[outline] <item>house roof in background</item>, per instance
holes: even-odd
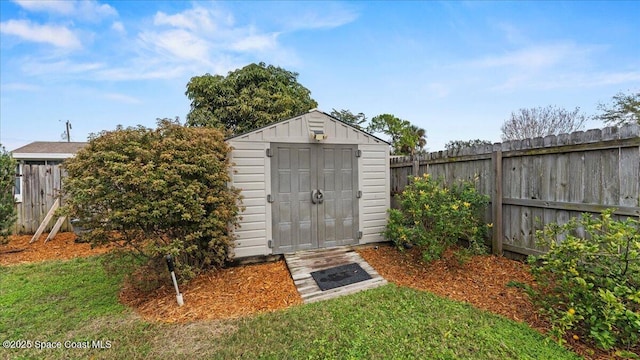
[[[62,159],[72,157],[79,150],[88,144],[87,142],[56,142],[36,141],[11,151],[13,158],[18,159]]]

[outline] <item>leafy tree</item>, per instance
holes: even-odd
[[[226,76],[208,74],[192,77],[187,85],[186,95],[191,101],[191,109],[187,117],[187,125],[194,126],[208,126],[224,128],[229,134],[240,134],[301,114],[317,106],[317,102],[311,98],[309,90],[297,82],[298,74],[272,65],[266,65],[262,62],[258,64],[251,64],[231,72]]]
[[[490,145],[493,143],[487,140],[473,139],[475,140],[467,140],[465,141],[461,140],[449,141],[446,145],[445,143],[445,148],[448,150],[459,150],[463,148],[471,147],[481,145]]]
[[[598,110],[603,112],[595,117],[595,118],[602,121],[606,124],[611,125],[621,125],[627,123],[636,123],[640,124],[640,91],[633,93],[625,94],[621,92],[613,96],[611,104],[606,104],[600,103],[598,106]]]
[[[581,129],[587,119],[585,115],[581,113],[578,106],[572,111],[552,106],[547,107],[527,108],[521,108],[516,112],[512,112],[510,119],[504,122],[501,128],[503,141],[519,140],[557,134],[574,132]]]
[[[64,188],[68,199],[64,211],[73,218],[77,218],[81,227],[89,230],[83,237],[95,244],[125,244],[149,260],[148,266],[157,265],[167,253],[174,255],[178,272],[184,278],[195,276],[200,270],[223,265],[228,258],[233,239],[232,230],[237,223],[239,191],[227,186],[230,180],[228,155],[230,148],[224,141],[223,133],[219,129],[184,127],[177,120],[159,119],[157,129],[151,129],[140,126],[123,129],[120,125],[115,131],[106,131],[91,136],[89,144],[64,164],[69,175]]]
[[[413,155],[417,153],[423,152],[423,149],[426,144],[426,134],[425,130],[411,124],[409,121],[400,119],[390,114],[384,114],[373,117],[367,129],[369,132],[379,132],[389,135],[393,153],[400,155]]]
[[[14,194],[13,190],[14,190],[16,175],[16,163],[10,153],[6,152],[5,148],[0,143],[0,243],[6,243],[7,237],[11,232],[17,218],[16,214]]]
[[[367,119],[364,113],[353,114],[352,112],[346,109],[338,110],[334,108],[330,114],[333,117],[341,121],[349,124],[357,128],[362,130],[364,128],[363,124],[367,121]]]

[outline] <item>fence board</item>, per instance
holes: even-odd
[[[640,171],[640,161],[637,160],[640,156],[640,148],[626,148],[620,150],[620,204],[628,206],[640,206],[639,186],[640,187],[637,175]]]
[[[503,232],[502,221],[503,213],[502,209],[503,205],[502,203],[503,195],[502,181],[496,181],[494,190],[492,194],[492,219],[495,224],[493,228],[492,237],[492,253],[498,255],[503,255],[503,250],[502,246],[503,240]],[[502,179],[502,155],[501,150],[497,150],[493,155],[491,160],[493,169],[494,170],[493,174],[496,179]]]
[[[502,187],[502,224],[494,223],[495,211],[487,211],[487,221],[502,227],[502,243],[504,250],[525,254],[538,253],[543,250],[535,244],[535,231],[552,222],[565,223],[582,212],[598,213],[609,207],[617,208],[616,217],[640,216],[640,125],[626,125],[621,128],[612,128],[507,142],[490,146],[481,146],[455,151],[443,151],[426,154],[419,160],[418,177],[425,172],[450,184],[457,180],[477,180],[476,185],[479,192],[492,196],[498,180]],[[413,174],[411,158],[397,158],[391,164],[392,190],[394,194],[402,191],[406,185],[407,175]],[[497,178],[491,160],[498,148],[502,151],[502,178]]]
[[[584,157],[584,173],[583,180],[584,178],[583,193],[583,202],[588,203],[601,203],[602,195],[602,188],[601,179],[602,175],[601,170],[602,166],[601,163],[601,156],[600,152],[585,152]]]
[[[583,170],[585,166],[584,161],[584,153],[569,153],[569,165],[568,170],[570,178],[568,185],[568,200],[574,202],[583,202],[583,190],[584,186],[583,179]]]
[[[602,193],[603,191],[602,203],[607,204],[613,204],[618,203],[620,196],[620,185],[619,187],[620,176],[619,172],[620,160],[619,155],[620,151],[616,149],[602,150]]]
[[[522,216],[520,207],[508,206],[504,208],[506,213],[510,213],[510,222],[508,226],[504,231],[507,236],[508,241],[505,243],[516,245],[522,248],[522,237],[520,236],[521,220]],[[516,197],[521,197],[522,185],[520,179],[522,168],[522,158],[511,158],[510,169],[508,183],[511,184],[510,189],[509,196]]]
[[[13,232],[20,234],[33,234],[44,219],[48,211],[60,195],[63,181],[66,174],[60,165],[22,165],[22,202],[16,204],[16,208],[18,215],[18,219]],[[72,231],[68,218],[61,227],[61,231]],[[50,231],[55,224],[49,224],[43,231]]]

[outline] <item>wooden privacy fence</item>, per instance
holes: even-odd
[[[16,224],[15,233],[22,234],[34,234],[59,196],[66,173],[60,165],[22,165],[22,201],[16,204],[18,218]],[[61,228],[64,231],[71,231],[72,229],[68,221],[65,221]],[[43,231],[50,231],[55,224],[51,223]]]
[[[535,231],[552,222],[564,223],[583,212],[597,213],[608,208],[616,208],[616,217],[640,216],[640,124],[630,124],[620,128],[612,127],[568,134],[500,143],[446,151],[433,152],[414,159],[407,157],[391,159],[391,191],[393,196],[401,192],[408,183],[410,177],[427,173],[450,184],[457,180],[474,180],[478,191],[491,197],[491,209],[486,212],[486,222],[494,224],[492,238],[493,252],[500,254],[504,250],[522,255],[538,254],[544,250],[535,245]],[[392,207],[398,203],[392,200]]]

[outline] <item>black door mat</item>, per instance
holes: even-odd
[[[339,287],[371,279],[371,276],[356,263],[352,263],[344,265],[313,272],[311,272],[311,275],[322,291],[328,290]]]

